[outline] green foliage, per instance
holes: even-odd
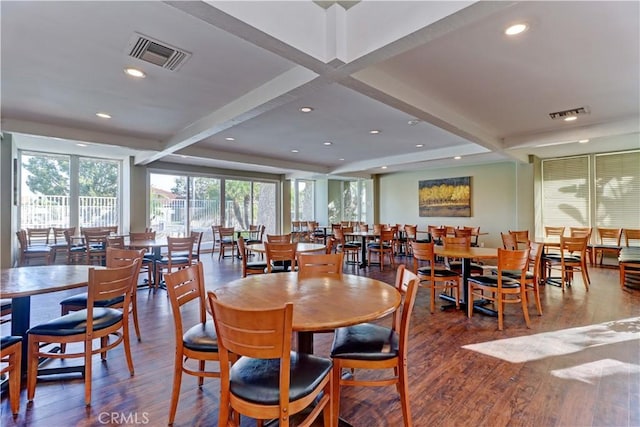
[[[118,164],[115,162],[81,159],[79,167],[79,175],[80,195],[94,197],[116,197],[118,193]]]
[[[24,156],[29,159],[23,162],[22,167],[30,173],[26,180],[26,183],[31,192],[41,195],[69,196],[69,189],[70,185],[69,174],[69,162],[68,158],[58,158],[38,156]]]

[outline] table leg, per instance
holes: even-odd
[[[11,330],[11,335],[16,336],[22,336],[22,348],[21,371],[23,375],[26,375],[28,363],[28,340],[26,332],[28,330],[30,322],[30,296],[23,297],[12,298]]]
[[[466,312],[467,303],[469,294],[468,280],[470,276],[471,266],[471,258],[462,258],[462,288],[463,298],[460,304],[460,308]],[[490,316],[497,317],[497,311],[484,307],[492,301],[482,299],[482,300],[474,300],[474,311]],[[445,294],[440,294],[440,298],[452,302],[452,304],[442,305],[441,310],[445,310],[451,308],[455,308],[455,298]]]
[[[359,267],[361,268],[365,268],[368,266],[368,262],[366,257],[367,253],[366,248],[366,236],[362,236],[361,249],[361,263]]]

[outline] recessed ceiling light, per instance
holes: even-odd
[[[505,30],[505,34],[510,36],[519,34],[527,30],[528,26],[523,23],[519,23],[521,24],[516,24],[509,27]]]
[[[577,142],[581,143],[588,143],[589,141],[589,139],[582,139]]]
[[[463,157],[459,156],[455,156],[454,158],[455,160],[459,160]]]
[[[293,153],[297,153],[300,151],[296,149],[292,149],[291,152]]]
[[[75,144],[79,147],[87,147],[87,144],[81,143],[80,143]]]
[[[424,144],[416,144],[416,148],[420,148],[424,147]]]
[[[344,161],[346,159],[342,158],[337,159],[340,161]]]
[[[421,120],[419,119],[412,119],[407,122],[408,125],[413,126],[414,126],[421,122]]]
[[[100,112],[99,112],[95,115],[101,118],[108,119],[112,118],[112,116],[106,113]]]
[[[185,155],[180,155],[181,158],[186,158],[189,156]]]
[[[382,166],[381,169],[387,169],[387,166]]]
[[[127,75],[137,78],[145,78],[146,76],[146,74],[142,71],[138,69],[129,67],[131,68],[125,68],[124,71]]]
[[[225,137],[225,140],[230,141],[235,141],[235,138],[233,137]]]
[[[370,130],[369,133],[372,134],[378,134],[382,131],[378,130]]]
[[[331,146],[333,143],[330,141],[326,141],[322,144],[326,146]]]
[[[573,121],[577,120],[577,116],[568,116],[570,117],[565,117],[563,120],[567,122]]]
[[[312,107],[302,107],[298,110],[304,113],[308,113],[314,110],[313,109]]]

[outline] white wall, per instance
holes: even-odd
[[[379,176],[379,223],[418,224],[418,230],[427,230],[427,225],[480,226],[480,231],[490,233],[479,238],[488,247],[502,247],[500,232],[528,229],[532,235],[534,228],[533,190],[533,169],[532,165],[509,162],[495,164],[405,172]],[[418,207],[418,180],[460,177],[471,176],[472,208],[471,217],[420,217]]]

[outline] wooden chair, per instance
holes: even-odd
[[[336,238],[332,236],[327,239],[326,246],[325,250],[327,254],[335,253],[335,248],[337,244],[337,240]]]
[[[50,242],[49,237],[50,239],[51,229],[49,226],[45,228],[27,228],[27,237],[29,246],[48,246]]]
[[[408,225],[404,225],[404,234],[399,240],[402,246],[403,246],[402,251],[409,257],[412,253],[412,247],[411,243],[416,240],[417,236],[417,224],[413,225],[406,224]]]
[[[107,230],[100,230],[94,231],[85,229],[83,233],[87,264],[92,265],[97,263],[97,265],[104,265],[106,256],[107,238],[110,236],[111,232]]]
[[[142,260],[140,273],[146,273],[147,277],[146,282],[150,289],[153,285],[156,256],[152,247],[147,247],[142,249],[144,249],[145,253]],[[143,241],[154,241],[157,233],[148,229],[144,232],[131,232],[129,236],[130,243],[142,242]],[[137,245],[135,249],[141,249]]]
[[[27,389],[28,401],[34,400],[39,359],[43,357],[61,359],[84,357],[85,404],[89,406],[91,402],[92,355],[100,353],[103,361],[106,361],[107,352],[123,342],[130,375],[134,376],[134,370],[129,341],[129,324],[128,319],[129,311],[97,306],[100,301],[109,300],[123,296],[124,300],[123,307],[129,307],[131,303],[132,285],[139,269],[139,261],[135,260],[131,265],[119,268],[89,269],[87,309],[75,312],[32,327],[28,331],[28,372]],[[84,351],[76,353],[45,352],[43,345],[61,342],[66,344],[74,342],[84,343]],[[93,349],[92,344],[94,339],[101,339],[99,348]],[[108,342],[109,335],[116,338],[112,343]]]
[[[621,248],[622,228],[597,228],[598,236],[598,242],[593,245],[593,253],[594,261],[597,265],[602,266],[605,253],[611,254],[617,258],[619,256]],[[601,257],[598,263],[598,255]]]
[[[326,254],[306,254],[302,253],[297,256],[298,278],[301,279],[312,277],[335,276],[342,276],[343,271],[344,253]]]
[[[267,263],[263,261],[255,262],[248,262],[249,252],[246,248],[244,239],[241,235],[237,240],[237,244],[241,255],[242,269],[242,277],[252,274],[264,274],[267,268]]]
[[[447,229],[444,227],[433,226],[429,226],[428,230],[431,236],[431,239],[434,241],[436,245],[441,245],[443,244],[443,240],[447,235]]]
[[[480,227],[475,227],[463,226],[462,230],[470,230],[471,232],[471,246],[476,247],[480,246],[479,245],[478,240],[479,240],[480,232]]]
[[[575,272],[580,271],[582,275],[584,285],[586,290],[588,291],[590,283],[587,267],[586,258],[587,237],[566,237],[562,236],[560,243],[560,254],[547,254],[544,258],[544,260],[550,270],[557,270],[561,271],[561,285],[563,292],[565,289],[565,285],[570,286]]]
[[[470,237],[450,237],[448,236],[444,238],[444,248],[457,248],[467,250],[470,248]],[[461,275],[463,261],[455,258],[445,257],[445,265],[451,270]],[[469,275],[481,275],[485,272],[483,266],[477,263],[471,262]]]
[[[140,266],[144,255],[144,249],[136,250],[123,249],[108,247],[106,251],[107,255],[106,260],[106,268],[116,268],[128,266],[138,259]],[[84,292],[70,296],[60,301],[61,309],[61,317],[71,312],[86,309],[88,302],[88,293]],[[132,285],[131,306],[130,308],[137,340],[141,342],[141,335],[139,327],[137,305],[137,282],[138,274],[133,279]],[[95,301],[94,307],[124,308],[125,299],[123,294],[112,299]],[[65,344],[61,342],[61,352],[65,352],[66,348]]]
[[[213,253],[215,252],[216,248],[220,246],[220,241],[219,230],[221,227],[221,225],[212,225],[211,228],[212,228],[213,240],[213,246],[211,251],[211,255],[213,258]]]
[[[561,226],[555,227],[557,226],[546,226],[544,227],[545,235],[546,237],[553,236],[562,236],[564,235],[565,227]]]
[[[219,362],[218,343],[212,319],[207,319],[205,285],[202,261],[182,269],[165,275],[165,279],[173,316],[175,330],[175,350],[173,382],[169,414],[169,425],[173,424],[180,395],[182,373],[198,377],[198,387],[202,389],[204,378],[220,378],[220,370],[206,370],[205,362]],[[192,318],[186,308],[198,312],[198,323],[190,327],[185,325],[187,318]],[[198,368],[192,367],[197,360]]]
[[[529,231],[527,230],[509,230],[509,232],[508,233],[513,235],[515,239],[516,243],[516,249],[519,249],[521,245],[521,247],[525,248],[529,241]]]
[[[623,233],[625,237],[625,246],[629,247],[636,246],[640,246],[640,229],[628,229],[624,228]]]
[[[420,286],[429,288],[430,292],[430,312],[435,313],[436,289],[446,290],[451,289],[455,291],[456,310],[460,308],[460,286],[461,278],[459,274],[446,268],[444,265],[437,264],[435,254],[435,242],[415,242],[411,242],[414,260],[413,265],[413,272],[420,278]]]
[[[156,261],[156,275],[154,284],[156,289],[158,288],[165,270],[168,273],[187,267],[192,264],[192,259],[193,237],[167,237],[168,249],[168,255]]]
[[[52,251],[50,247],[41,245],[31,246],[28,243],[28,239],[26,230],[18,230],[16,233],[19,244],[19,248],[18,267],[30,264],[30,260],[41,260],[44,264],[48,265],[51,263],[52,255]]]
[[[192,263],[196,263],[200,261],[201,246],[203,235],[205,233],[196,231],[191,231],[190,235],[193,239],[192,256]]]
[[[418,277],[403,265],[399,265],[396,274],[396,284],[404,295],[404,300],[401,308],[394,312],[391,329],[377,324],[365,323],[336,329],[332,346],[331,354],[334,364],[333,373],[334,425],[338,425],[340,394],[341,386],[385,386],[394,385],[400,396],[403,416],[405,426],[413,426],[409,403],[408,368],[409,325],[419,283]],[[393,369],[393,375],[373,378],[369,377],[360,379],[356,377],[356,369],[375,370]],[[342,377],[342,369],[349,369],[353,372],[351,377]]]
[[[380,267],[380,271],[383,271],[384,265],[384,258],[385,254],[389,256],[390,263],[394,269],[395,267],[394,251],[395,237],[395,233],[393,229],[383,229],[380,233],[380,240],[375,242],[371,242],[367,244],[367,257],[371,265],[371,253],[377,253]]]
[[[214,315],[220,357],[221,383],[218,426],[239,426],[240,414],[259,420],[278,419],[278,426],[288,427],[292,416],[315,404],[313,408],[298,425],[311,426],[314,420],[322,413],[325,427],[332,426],[333,397],[332,392],[332,361],[319,356],[291,351],[292,333],[293,304],[287,302],[284,307],[267,310],[242,310],[219,302],[213,292],[208,292],[209,306]],[[232,365],[231,355],[242,356]]]
[[[587,237],[586,255],[591,265],[594,265],[594,260],[593,247],[591,244],[592,227],[569,227],[569,237]]]
[[[221,227],[218,229],[219,243],[220,246],[219,251],[219,260],[224,258],[228,256],[232,256],[232,260],[235,259],[237,248],[234,231],[234,227]],[[231,249],[231,255],[226,255],[226,251],[227,247]]]
[[[53,251],[52,256],[51,263],[55,263],[56,259],[58,253],[61,253],[68,257],[69,245],[65,237],[64,231],[68,231],[72,237],[75,233],[76,227],[54,227],[52,229],[54,242],[49,245]]]
[[[297,243],[282,243],[264,242],[267,266],[267,273],[278,272],[288,272],[289,270],[293,271],[295,269],[297,250]]]
[[[267,234],[267,242],[272,243],[289,243],[293,242],[293,237],[292,233],[288,233],[288,234],[277,235]]]
[[[0,324],[2,324],[7,323],[11,321],[12,307],[12,300],[10,299],[0,299]]]
[[[84,243],[75,243],[73,233],[69,230],[65,230],[64,233],[65,240],[67,244],[67,264],[75,264],[86,263],[85,257],[86,255],[86,248]]]
[[[20,400],[20,388],[22,373],[21,369],[22,353],[22,336],[3,336],[0,340],[0,361],[5,364],[0,371],[0,375],[4,376],[8,373],[8,388],[11,411],[14,416],[18,415]]]
[[[524,285],[526,278],[526,272],[529,259],[529,249],[521,250],[509,250],[498,248],[498,258],[497,275],[481,276],[473,276],[468,279],[468,299],[467,303],[468,317],[471,318],[473,314],[473,304],[474,298],[489,300],[493,302],[497,309],[498,315],[498,330],[503,331],[504,313],[505,304],[510,303],[512,304],[517,303],[521,304],[526,325],[528,329],[530,325]],[[504,273],[506,271],[513,271],[516,275],[519,271],[519,280],[507,277]]]
[[[359,261],[359,254],[361,250],[361,246],[355,242],[347,240],[345,234],[345,228],[341,227],[338,227],[333,230],[333,236],[335,240],[336,246],[335,244],[336,252],[344,253],[344,260],[348,263],[353,264],[357,264]],[[350,227],[346,227],[346,230],[354,230]]]
[[[107,236],[107,243],[106,247],[109,248],[109,247],[117,249],[125,249],[125,243],[124,236]]]
[[[529,260],[524,283],[525,289],[525,293],[528,303],[528,294],[530,291],[533,295],[537,310],[539,315],[542,315],[542,310],[539,289],[541,264],[543,248],[543,244],[530,241],[529,244]],[[504,270],[502,274],[509,278],[520,280],[521,276],[519,271],[513,270]]]
[[[510,231],[509,233],[501,233],[501,237],[503,245],[503,248],[507,250],[518,250],[518,246],[517,235],[513,232]]]

